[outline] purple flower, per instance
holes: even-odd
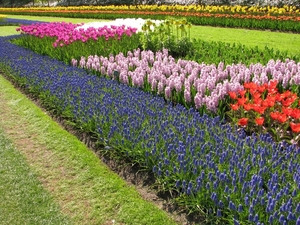
[[[247,207],[250,203],[250,200],[248,195],[246,193],[245,200],[245,204]]]
[[[240,225],[239,221],[234,218],[233,220],[234,224],[235,225]]]
[[[240,203],[238,206],[238,211],[240,214],[243,210],[243,207]]]
[[[299,216],[296,222],[296,225],[300,225],[300,216]]]
[[[286,223],[285,217],[282,213],[279,218],[279,222],[282,224],[283,224],[285,220]]]
[[[290,212],[289,211],[287,218],[288,221],[292,221],[296,220],[296,217],[294,213]]]
[[[255,214],[254,219],[253,217],[253,222],[256,223],[258,222],[259,218],[258,214]]]
[[[268,224],[273,224],[274,219],[272,214],[271,216],[270,214],[269,218],[268,222],[270,223]]]
[[[250,222],[254,222],[253,215],[254,214],[250,213],[249,212],[248,219]]]
[[[220,209],[217,209],[217,217],[222,217],[222,214]]]
[[[296,212],[299,213],[300,213],[300,203],[298,203],[296,208]]]

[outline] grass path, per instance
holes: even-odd
[[[36,174],[33,173],[22,154],[17,150],[13,144],[5,135],[2,129],[0,129],[0,187],[0,223],[3,225],[8,225],[15,224],[13,225],[36,224],[49,224],[49,220],[53,224],[71,224],[68,218],[60,212],[60,208],[53,200],[51,195],[46,191],[44,189],[41,183],[37,178]]]
[[[63,224],[67,223],[64,218],[69,218],[71,224],[150,224],[176,224],[166,213],[147,201],[143,200],[134,188],[129,186],[118,176],[112,172],[99,160],[97,156],[76,138],[63,129],[44,112],[13,87],[7,80],[0,76],[0,126],[16,148],[20,152],[20,156],[16,157],[11,156],[12,166],[3,167],[5,158],[0,157],[0,171],[15,170],[15,166],[22,165],[26,167],[24,173],[26,182],[18,178],[12,180],[11,192],[6,192],[5,196],[12,195],[14,203],[2,195],[0,210],[5,209],[11,213],[9,217],[15,217],[25,208],[38,207],[41,203],[43,208],[32,209],[33,217],[37,217],[41,214],[47,214],[48,211],[55,215],[62,218]],[[16,192],[28,192],[33,186],[25,187],[28,183],[33,183],[35,179],[34,173],[41,184],[36,184],[39,189],[44,186],[45,192],[40,195],[45,197],[39,197],[34,194],[27,194],[27,198],[17,199]],[[19,223],[22,224],[59,224],[49,216],[40,223]],[[63,215],[51,206],[52,199],[56,202]],[[6,224],[8,218],[0,217],[0,224]],[[0,181],[0,190],[9,188],[4,186],[3,181]],[[12,213],[8,207],[13,204],[15,208]],[[0,178],[5,177],[5,173],[1,172]],[[7,154],[1,149],[1,154]],[[19,188],[24,185],[24,191]],[[25,221],[28,215],[24,214]],[[21,203],[14,204],[17,200]],[[52,198],[47,196],[51,194]]]

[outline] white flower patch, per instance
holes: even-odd
[[[106,26],[108,27],[113,26],[120,26],[125,25],[125,27],[126,27],[136,28],[138,33],[142,31],[142,27],[147,20],[140,18],[136,19],[132,18],[127,18],[125,19],[117,19],[113,21],[97,22],[90,22],[76,28],[76,29],[80,29],[81,28],[86,29],[90,27],[98,28]],[[158,25],[164,21],[161,20],[150,20],[157,25]],[[152,28],[153,29],[154,29],[153,25]]]

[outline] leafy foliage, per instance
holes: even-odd
[[[158,24],[150,20],[146,21],[142,28],[142,32],[140,40],[142,49],[146,50],[150,50],[154,52],[161,50],[165,48],[168,49],[169,53],[175,58],[184,57],[193,50],[193,45],[189,37],[190,30],[191,24],[184,19],[169,19],[162,21]]]
[[[218,42],[212,41],[210,42],[199,39],[195,39],[192,41],[193,45],[193,50],[186,55],[185,59],[192,60],[196,61],[200,63],[203,62],[210,64],[218,62],[224,62],[226,65],[242,63],[248,65],[254,62],[265,64],[271,59],[276,59],[285,60],[287,57],[296,61],[300,61],[300,57],[297,55],[290,55],[286,52],[276,51],[265,46],[264,50],[260,50],[257,46],[252,48],[247,47],[239,43],[235,43],[231,44],[223,42]]]

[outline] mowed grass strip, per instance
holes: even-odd
[[[191,30],[191,38],[199,39],[210,42],[211,41],[219,42],[223,42],[233,44],[233,43],[245,45],[246,47],[253,48],[258,47],[259,50],[264,51],[265,47],[267,47],[276,51],[284,52],[287,51],[290,56],[300,55],[300,34],[276,32],[265,30],[251,30],[235,28],[209,27],[211,26],[193,26]],[[239,52],[236,53],[238,56]]]
[[[60,212],[60,208],[53,200],[52,196],[44,189],[41,183],[33,172],[23,156],[15,147],[11,141],[6,137],[2,129],[0,127],[0,224],[5,225],[44,224],[71,224],[68,218]]]
[[[19,28],[16,26],[0,26],[0,36],[4,36],[15,35],[19,34],[16,30],[16,28]]]
[[[0,125],[11,140],[24,157],[30,166],[32,172],[28,171],[26,173],[35,173],[45,189],[53,196],[53,200],[58,203],[62,213],[71,219],[71,224],[113,224],[132,224],[160,224],[176,224],[167,213],[159,209],[153,204],[143,200],[134,187],[129,186],[118,176],[99,160],[97,156],[75,137],[66,131],[56,123],[44,112],[18,91],[4,78],[0,75]],[[28,197],[24,206],[18,206],[13,210],[9,210],[11,218],[16,218],[23,207],[32,207],[33,202],[42,200],[32,195]],[[1,207],[6,208],[11,207],[11,202],[3,199]],[[0,157],[0,165],[4,163],[2,157]],[[52,210],[51,206],[47,209]],[[12,195],[15,195],[12,190]]]

